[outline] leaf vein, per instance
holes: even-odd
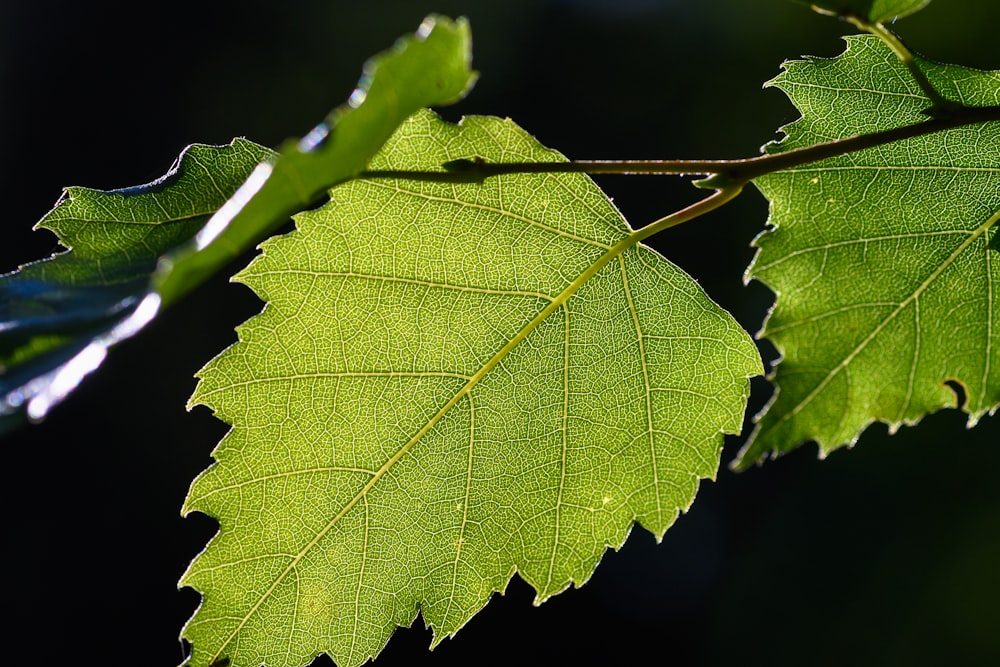
[[[309,468],[251,478],[237,483],[215,488],[201,496],[193,497],[189,500],[189,504],[200,502],[210,497],[214,494],[238,489],[255,484],[302,475],[318,474],[331,472],[336,473],[357,473],[369,475],[375,475],[374,471],[364,468],[340,466],[330,466],[326,467]]]
[[[447,626],[456,595],[458,566],[460,562],[466,527],[468,523],[468,510],[471,492],[473,463],[473,455],[475,444],[475,409],[473,397],[473,393],[469,392],[467,396],[469,407],[469,416],[470,420],[468,453],[462,515],[459,531],[459,535],[456,542],[456,551],[452,569],[452,579],[448,599],[448,605],[443,616],[443,624]]]
[[[787,254],[769,263],[754,267],[755,272],[761,272],[779,265],[798,256],[822,250],[826,251],[834,248],[896,240],[907,240],[956,235],[963,236],[975,234],[975,231],[965,230],[942,230],[940,231],[920,232],[889,235],[875,237],[855,238],[800,249]]]
[[[543,592],[538,595],[540,599],[551,593],[556,559],[560,542],[561,514],[567,469],[567,463],[569,406],[570,332],[570,311],[565,300],[562,305],[562,309],[564,316],[564,325],[562,403],[561,428],[560,426],[561,441],[560,478],[554,510],[555,514],[554,525],[553,545],[550,557],[547,581]]]
[[[832,379],[849,365],[886,326],[912,301],[916,299],[978,238],[985,234],[988,229],[1000,218],[1000,211],[983,224],[954,250],[951,255],[936,268],[914,291],[909,297],[899,304],[897,308],[882,321],[840,362],[795,406],[783,414],[771,428],[772,430],[795,416],[823,391]]]
[[[660,491],[659,468],[656,453],[651,393],[653,389],[650,384],[649,373],[646,358],[644,336],[631,290],[623,257],[619,256],[619,263],[622,282],[630,314],[635,328],[639,351],[639,359],[642,372],[644,405],[650,459],[652,471],[657,517],[657,527],[663,527],[663,506]]]
[[[260,271],[257,275],[303,275],[307,276],[370,280],[384,282],[406,284],[437,289],[463,291],[484,294],[507,296],[521,296],[535,298],[551,302],[556,298],[546,293],[517,290],[506,290],[459,285],[407,278],[366,274],[351,272],[320,271],[301,269],[283,269],[279,270]]]
[[[215,389],[198,394],[198,401],[202,402],[212,395],[235,388],[275,382],[305,380],[324,378],[362,378],[385,377],[439,377],[469,380],[470,376],[462,374],[442,371],[419,371],[349,372],[320,372],[292,374],[281,376],[257,377],[246,380],[221,385]]]
[[[368,179],[367,184],[417,198],[456,205],[460,208],[470,208],[479,210],[519,221],[555,235],[604,250],[610,250],[611,246],[555,228],[514,212],[461,200],[456,198],[442,197],[405,189],[395,185],[391,185]]]

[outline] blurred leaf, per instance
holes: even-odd
[[[38,420],[74,386],[75,369],[90,369],[102,359],[105,347],[149,315],[149,307],[135,319],[136,308],[147,295],[149,280],[161,255],[191,238],[238,187],[269,151],[239,138],[226,147],[195,145],[186,148],[168,174],[153,183],[121,190],[103,191],[77,187],[67,188],[61,200],[37,225],[55,232],[63,245],[70,249],[0,277],[0,434],[22,421],[25,415]]]
[[[281,147],[275,163],[262,165],[245,186],[247,192],[207,228],[202,241],[172,257],[172,269],[156,279],[155,286],[167,304],[175,300],[244,251],[265,238],[293,214],[319,202],[329,188],[358,174],[404,119],[421,108],[453,103],[467,93],[477,77],[471,69],[471,38],[468,23],[463,19],[453,21],[442,16],[428,16],[414,35],[399,39],[393,48],[366,61],[360,82],[346,104],[336,109],[301,141],[291,140]]]
[[[856,17],[869,24],[883,23],[907,16],[921,10],[929,4],[931,0],[794,0],[794,1],[811,7],[817,12],[845,17],[850,16]]]
[[[359,173],[400,122],[423,106],[449,103],[464,94],[473,82],[468,24],[429,16],[414,36],[399,40],[391,50],[367,61],[361,81],[346,105],[337,109],[302,142],[289,141],[277,155],[246,140],[237,140],[227,149],[192,147],[166,177],[148,185],[109,192],[70,188],[62,202],[40,224],[55,231],[71,250],[0,278],[0,434],[25,421],[40,419],[102,361],[110,346],[136,333],[157,314],[285,222],[290,215],[318,201],[328,188]]]
[[[491,178],[481,185],[378,180],[355,180],[332,190],[329,205],[297,217],[298,231],[263,244],[263,253],[239,278],[268,302],[265,311],[238,329],[240,341],[206,366],[191,403],[207,405],[234,427],[213,454],[218,461],[195,481],[184,509],[217,517],[221,530],[181,580],[204,594],[204,603],[184,631],[199,667],[225,655],[235,667],[305,665],[324,651],[341,667],[358,666],[381,651],[395,627],[411,625],[419,611],[435,632],[434,645],[457,631],[517,574],[537,590],[537,602],[588,580],[607,547],[620,548],[635,520],[659,537],[690,504],[701,479],[715,477],[724,433],[740,430],[750,376],[760,373],[760,360],[749,336],[681,270],[634,240],[619,213],[586,175],[520,175]],[[490,161],[562,161],[509,121],[475,116],[455,127],[426,112],[408,120],[371,165],[377,169],[434,169],[451,160],[480,156]]]
[[[769,175],[755,182],[771,203],[771,230],[757,238],[758,253],[747,275],[765,282],[777,293],[777,303],[763,332],[784,355],[774,375],[778,395],[759,418],[758,427],[737,465],[745,466],[767,453],[783,453],[810,439],[817,441],[823,454],[854,441],[866,426],[877,419],[895,429],[943,407],[956,407],[956,395],[946,382],[961,384],[970,426],[1000,403],[1000,258],[994,244],[1000,212],[1000,123],[992,122],[956,128]],[[847,51],[835,60],[813,59],[788,63],[772,84],[786,92],[803,116],[785,129],[787,138],[769,149],[779,151],[919,122],[929,102],[896,57],[873,36],[849,37]],[[920,65],[939,91],[970,106],[1000,104],[1000,74],[921,61]]]

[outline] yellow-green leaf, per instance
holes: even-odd
[[[501,176],[479,185],[380,180],[354,181],[333,189],[328,206],[297,217],[298,231],[263,244],[264,254],[238,277],[268,302],[264,312],[239,328],[239,342],[203,368],[192,403],[207,405],[234,427],[213,454],[218,461],[194,482],[184,511],[202,511],[220,520],[220,531],[181,582],[203,592],[204,603],[184,631],[199,667],[226,657],[234,667],[303,665],[325,652],[341,667],[358,666],[379,652],[395,628],[411,624],[419,611],[434,631],[434,644],[454,633],[517,573],[536,589],[538,602],[588,579],[606,549],[621,546],[635,520],[659,537],[692,501],[700,480],[716,474],[723,434],[740,430],[750,376],[760,372],[760,360],[749,336],[684,273],[650,249],[631,242],[629,227],[588,176],[566,174]],[[434,169],[451,160],[481,156],[491,161],[561,161],[509,121],[476,117],[455,127],[426,112],[408,120],[372,163],[373,169]]]

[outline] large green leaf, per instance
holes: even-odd
[[[264,312],[239,329],[239,342],[207,365],[191,403],[207,405],[234,427],[213,453],[218,462],[196,479],[184,509],[216,516],[222,529],[181,580],[204,594],[203,604],[183,633],[193,646],[192,664],[204,666],[225,658],[235,667],[303,665],[324,651],[341,667],[360,665],[382,649],[395,627],[412,624],[419,610],[438,642],[454,633],[517,573],[536,589],[538,602],[588,579],[607,547],[619,548],[635,520],[659,537],[692,501],[700,480],[716,474],[723,433],[739,431],[750,377],[760,372],[760,360],[749,336],[682,271],[633,239],[618,212],[586,175],[504,175],[480,185],[378,180],[354,181],[333,189],[328,206],[297,217],[298,231],[263,244],[263,253],[239,278],[268,302]],[[480,156],[492,161],[562,161],[507,120],[471,117],[454,127],[427,113],[409,119],[371,165],[380,169],[434,169],[446,161]]]
[[[822,453],[853,442],[874,419],[895,427],[916,422],[928,412],[956,405],[956,395],[946,382],[961,384],[970,426],[1000,403],[1000,262],[996,242],[1000,205],[1000,124],[996,121],[944,131],[769,175],[755,182],[771,203],[771,223],[775,229],[758,237],[759,252],[747,276],[763,281],[777,292],[777,304],[762,333],[775,343],[784,356],[773,377],[778,388],[739,464],[743,466],[769,452],[785,452],[807,440],[817,440]],[[833,60],[814,59],[789,63],[773,84],[787,93],[804,116],[786,128],[787,138],[770,148],[779,151],[921,121],[930,103],[896,58],[874,36],[849,37],[847,52]],[[921,61],[920,66],[945,97],[969,105],[1000,104],[1000,74]]]

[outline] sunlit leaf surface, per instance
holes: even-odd
[[[204,368],[192,403],[207,405],[234,427],[213,454],[218,461],[195,481],[185,507],[219,518],[221,530],[181,582],[203,592],[204,603],[183,633],[194,647],[193,665],[206,665],[224,656],[235,666],[302,665],[326,651],[340,667],[358,666],[380,651],[396,627],[410,625],[420,611],[438,643],[464,625],[516,572],[536,589],[538,602],[588,579],[606,549],[621,546],[635,520],[659,537],[692,501],[701,479],[715,476],[724,433],[740,430],[750,376],[760,373],[760,360],[749,336],[682,271],[646,247],[620,243],[631,231],[607,199],[585,175],[505,175],[479,185],[379,180],[353,181],[332,190],[330,204],[297,218],[298,231],[263,244],[264,254],[238,277],[268,302],[264,312],[238,329],[240,341]],[[372,164],[377,169],[435,169],[446,161],[481,156],[491,161],[560,161],[509,121],[476,117],[454,127],[425,112],[407,121]],[[587,269],[604,256],[612,258],[590,278]]]

